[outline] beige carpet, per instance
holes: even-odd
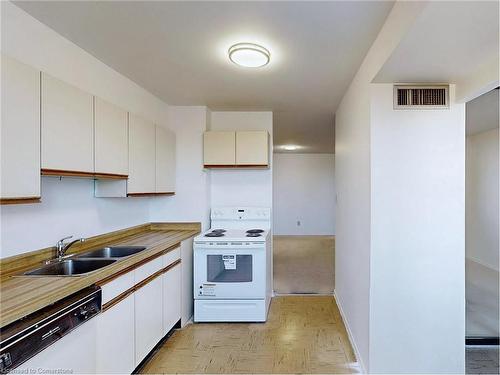
[[[274,236],[273,243],[273,247],[274,257],[273,261],[274,277],[274,289],[277,294],[306,293],[331,294],[334,289],[334,266],[335,236]]]

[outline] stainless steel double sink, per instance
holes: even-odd
[[[140,246],[114,246],[110,247],[106,247],[90,251],[80,254],[74,255],[69,259],[65,259],[47,264],[39,268],[25,272],[23,276],[82,276],[98,270],[115,262],[140,252],[146,249],[146,247]]]

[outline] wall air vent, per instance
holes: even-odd
[[[394,85],[394,109],[445,109],[449,107],[449,85]]]

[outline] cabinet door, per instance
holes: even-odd
[[[236,145],[235,136],[235,132],[229,131],[209,131],[204,133],[204,164],[206,167],[213,166],[235,165],[236,161],[236,153],[235,149]]]
[[[96,317],[89,320],[43,350],[35,356],[22,364],[11,372],[21,374],[56,374],[58,370],[73,374],[91,374],[96,373],[96,364],[95,360],[96,352],[95,340],[96,330]]]
[[[175,151],[176,153],[175,144],[175,134],[174,134],[168,130],[156,125],[156,192],[162,193],[169,192],[175,192],[175,182],[176,166]]]
[[[152,123],[130,113],[129,118],[129,167],[128,194],[147,193],[155,193],[155,183],[155,125]]]
[[[174,267],[168,270],[163,276],[163,335],[167,334],[181,318],[181,262]]]
[[[30,67],[3,55],[1,61],[1,103],[2,107],[1,124],[1,162],[0,166],[1,178],[1,198],[35,198],[40,197],[40,72]]]
[[[129,374],[134,370],[135,366],[134,329],[134,293],[94,318],[97,324],[96,341],[96,373],[116,373]]]
[[[48,169],[68,171],[94,172],[94,157],[93,146],[94,142],[93,125],[93,96],[77,88],[56,79],[42,72],[42,88],[41,101],[42,105],[41,124],[41,141],[42,169]]]
[[[181,294],[182,309],[181,310],[181,325],[184,327],[191,319],[193,315],[193,244],[193,238],[190,238],[181,242],[181,265],[182,263],[181,271],[182,275]]]
[[[128,115],[126,111],[97,97],[95,97],[95,172],[111,174],[128,175]]]
[[[136,366],[140,363],[159,341],[163,336],[163,318],[162,310],[163,306],[162,291],[162,277],[158,276],[147,284],[139,289],[135,293],[135,354]]]
[[[246,165],[267,166],[269,162],[269,136],[267,131],[240,131],[236,133],[236,165]]]

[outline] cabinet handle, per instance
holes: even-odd
[[[43,334],[41,339],[44,340],[49,337],[53,335],[55,333],[59,331],[60,331],[60,326],[58,326],[50,330],[44,334]]]

